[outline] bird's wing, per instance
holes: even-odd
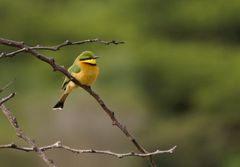
[[[68,72],[71,74],[75,73],[79,73],[80,71],[80,66],[75,64],[73,64],[70,68],[69,66]],[[70,79],[67,77],[65,77],[64,81],[61,88],[64,90],[66,89],[66,85],[70,82]]]

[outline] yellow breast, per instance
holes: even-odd
[[[96,80],[99,73],[99,67],[95,64],[91,64],[84,62],[80,62],[80,65],[81,69],[80,73],[76,74],[76,79],[78,79],[80,83],[84,85],[91,86]]]

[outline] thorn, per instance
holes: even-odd
[[[68,40],[66,40],[65,43],[68,44],[72,44],[72,42]]]
[[[18,146],[16,144],[12,143],[11,146],[12,148],[16,148]]]
[[[54,163],[52,159],[49,159],[50,163],[53,164]]]
[[[92,149],[90,149],[90,152],[95,153],[96,151]]]
[[[112,115],[113,118],[115,114],[114,112],[111,113]]]
[[[170,150],[169,152],[172,154],[173,152],[177,147],[177,145],[175,146],[171,149]]]
[[[127,127],[125,126],[123,126],[124,131],[127,131]],[[133,138],[132,140],[134,140]]]
[[[14,116],[13,120],[14,126],[17,128],[19,128],[17,121],[17,120]],[[22,135],[19,133],[17,133],[17,136],[21,137]]]
[[[61,146],[61,141],[57,141],[56,144],[57,147]]]
[[[16,132],[16,135],[21,138],[22,136],[20,133]],[[14,123],[15,125],[15,122]]]
[[[53,47],[53,50],[57,50],[61,49],[57,46]]]
[[[6,54],[4,52],[1,52],[0,57],[2,57]]]
[[[112,120],[112,125],[117,125],[116,120],[114,120],[113,122]]]
[[[35,146],[34,145],[33,149],[36,153],[38,150],[39,149]]]
[[[54,64],[55,63],[55,59],[54,58],[50,58],[50,61]]]

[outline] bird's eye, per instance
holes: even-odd
[[[80,58],[79,60],[81,61],[86,60],[92,59],[90,58]]]

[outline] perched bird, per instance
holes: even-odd
[[[74,77],[83,85],[90,86],[95,82],[97,77],[99,73],[99,68],[97,65],[96,59],[99,57],[95,55],[90,51],[84,51],[76,58],[73,64],[68,70],[69,73]],[[62,85],[63,94],[60,99],[57,103],[53,108],[54,110],[59,109],[61,110],[63,108],[65,100],[72,91],[73,89],[78,87],[78,85],[77,85],[68,78],[66,76]]]

